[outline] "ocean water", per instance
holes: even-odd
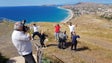
[[[51,6],[20,6],[18,7],[0,7],[0,18],[5,18],[16,21],[20,21],[25,19],[26,21],[27,19],[27,23],[34,22],[59,22],[63,20],[67,17],[69,16],[67,15],[69,15],[67,10],[61,9],[57,7]]]

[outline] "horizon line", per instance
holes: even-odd
[[[112,6],[112,3],[105,3],[93,2],[79,2],[75,3],[71,3],[59,4],[44,4],[40,5],[42,4],[38,5],[14,5],[4,6],[0,6],[1,7],[13,7],[26,6],[54,6],[67,5],[74,5],[78,3],[92,3],[105,4],[111,4]]]

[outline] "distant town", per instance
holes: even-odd
[[[96,14],[107,19],[111,20],[112,18],[112,5],[111,4],[107,4],[93,3],[78,3],[74,5],[67,5],[63,6],[63,7],[71,9],[74,11],[74,17],[76,17],[86,14]]]

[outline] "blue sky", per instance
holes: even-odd
[[[52,4],[71,4],[81,2],[92,2],[105,3],[112,3],[112,0],[0,0],[0,6],[32,6],[33,4],[33,6],[37,5],[41,5]]]

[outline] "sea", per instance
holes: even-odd
[[[20,21],[25,20],[28,22],[26,23],[37,22],[60,22],[67,18],[69,15],[69,11],[66,10],[58,7],[59,6],[17,6],[15,7],[0,7],[0,19],[8,19],[14,21]]]

